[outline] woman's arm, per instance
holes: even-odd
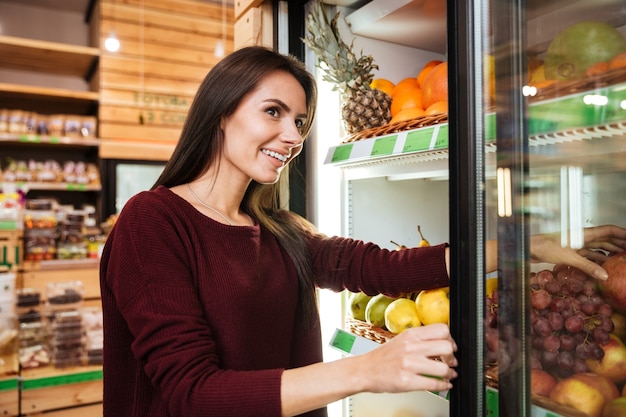
[[[450,380],[458,376],[453,368],[458,365],[454,353],[457,347],[450,335],[448,326],[444,324],[435,324],[406,330],[388,342],[365,354],[344,358],[333,362],[321,363],[284,371],[282,376],[281,387],[282,415],[286,417],[292,416],[323,407],[330,403],[360,392],[405,392],[417,390],[440,391],[452,388]],[[424,375],[436,376],[443,379],[429,377]]]

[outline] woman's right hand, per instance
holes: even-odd
[[[458,364],[455,354],[457,346],[450,334],[449,327],[445,324],[433,324],[407,329],[379,347],[362,356],[365,362],[371,385],[365,389],[371,392],[402,392],[418,390],[439,391],[449,389],[453,386],[450,381],[457,376],[455,368]]]

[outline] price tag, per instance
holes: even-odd
[[[439,129],[436,130],[437,134],[435,142],[433,149],[447,149],[448,145],[449,128],[449,124],[439,125]]]
[[[349,145],[344,145],[336,147],[333,153],[332,157],[331,162],[339,162],[344,161],[349,159],[352,151],[353,144],[347,144]]]
[[[82,184],[68,183],[66,187],[66,190],[69,191],[86,191],[87,187],[86,185]]]
[[[349,353],[351,352],[353,346],[356,339],[356,336],[346,332],[342,331],[337,331],[332,341],[331,342],[331,346],[336,348],[344,352]]]
[[[485,119],[485,141],[486,143],[493,142],[496,140],[496,119],[495,114],[487,115]]]
[[[61,139],[58,137],[54,136],[50,136],[49,138],[49,142],[52,144],[57,144],[61,143]]]
[[[393,152],[395,144],[397,139],[397,135],[389,136],[376,139],[372,147],[371,156],[380,156],[391,155]]]
[[[487,387],[486,392],[485,400],[486,406],[486,417],[498,417],[499,413],[498,392],[491,387]]]
[[[421,129],[413,131],[408,132],[403,150],[403,154],[404,153],[429,150],[431,141],[434,133],[434,128],[429,128],[427,129]]]
[[[41,141],[41,137],[38,135],[20,135],[18,139],[21,142],[29,142],[40,143]]]

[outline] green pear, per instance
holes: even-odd
[[[350,293],[349,298],[349,305],[351,314],[353,318],[358,320],[365,321],[365,314],[366,308],[368,303],[372,297],[362,292],[358,292],[356,293]]]
[[[382,294],[379,294],[372,297],[368,303],[366,307],[365,316],[365,321],[373,326],[385,328],[385,321],[384,314],[387,307],[395,299],[386,296]]]

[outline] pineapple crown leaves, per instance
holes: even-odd
[[[320,0],[314,3],[306,20],[307,34],[302,40],[315,54],[319,61],[316,66],[324,72],[322,80],[335,84],[334,89],[348,95],[353,91],[360,90],[370,90],[370,84],[374,77],[373,70],[380,68],[375,64],[372,56],[362,54],[358,59],[353,50],[354,41],[348,46],[341,38],[337,24],[340,14],[336,13],[333,19],[329,21]]]

